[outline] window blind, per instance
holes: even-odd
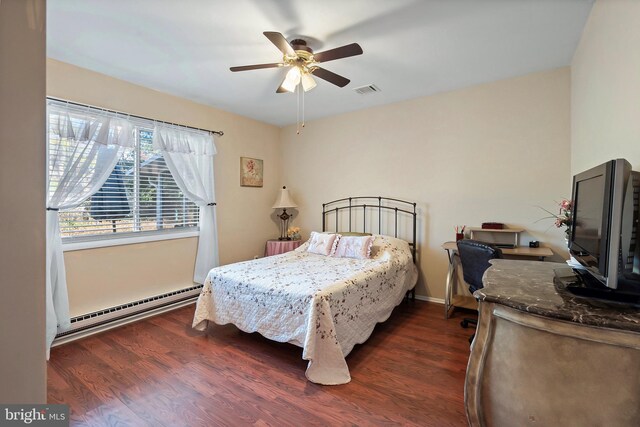
[[[77,207],[59,212],[60,227],[63,240],[93,240],[142,233],[166,233],[178,230],[197,230],[198,224],[199,207],[189,200],[182,194],[169,170],[161,153],[153,148],[153,121],[137,118],[130,118],[133,128],[135,142],[133,148],[125,148],[111,174],[100,190]],[[50,191],[55,191],[63,172],[57,165],[62,158],[80,162],[84,155],[79,147],[71,141],[50,131],[48,137]],[[63,102],[50,100],[49,118],[50,130],[60,114],[69,114],[75,127],[91,113],[91,109],[67,105]]]

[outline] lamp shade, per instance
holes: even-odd
[[[276,201],[273,206],[273,209],[279,209],[294,208],[298,205],[294,202],[285,186],[281,189]]]
[[[300,82],[301,78],[301,72],[299,66],[293,66],[287,73],[284,81],[281,86],[284,89],[289,92],[295,92],[296,88]]]
[[[301,81],[303,88],[304,91],[306,92],[316,87],[317,85],[310,73],[306,72],[301,75]]]

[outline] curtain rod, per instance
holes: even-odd
[[[173,123],[142,116],[131,114],[109,109],[70,101],[58,98],[52,97],[47,97],[47,100],[51,100],[73,105],[117,114],[135,118],[152,121],[165,124],[201,131],[212,133],[221,136],[225,135],[223,131],[219,131],[206,129],[185,125]]]

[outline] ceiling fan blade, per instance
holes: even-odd
[[[234,72],[251,70],[260,69],[271,68],[275,68],[284,66],[284,64],[282,63],[270,63],[266,64],[258,64],[254,65],[240,66],[230,67],[230,71]]]
[[[316,67],[312,72],[312,74],[331,83],[340,87],[346,86],[350,81],[350,80],[344,77],[339,75],[320,67]]]
[[[284,54],[288,56],[293,56],[293,57],[297,56],[293,48],[282,34],[277,32],[264,32],[263,34]]]
[[[363,53],[362,49],[356,42],[351,44],[336,48],[313,54],[315,62],[325,62],[338,59],[359,55]]]

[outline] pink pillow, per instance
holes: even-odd
[[[339,239],[339,234],[331,234],[312,232],[309,241],[309,246],[307,252],[319,254],[327,256],[332,254],[335,251],[336,245]]]
[[[370,258],[371,253],[371,249],[374,239],[372,236],[340,236],[336,249],[333,256],[337,257],[346,258],[366,259]]]

